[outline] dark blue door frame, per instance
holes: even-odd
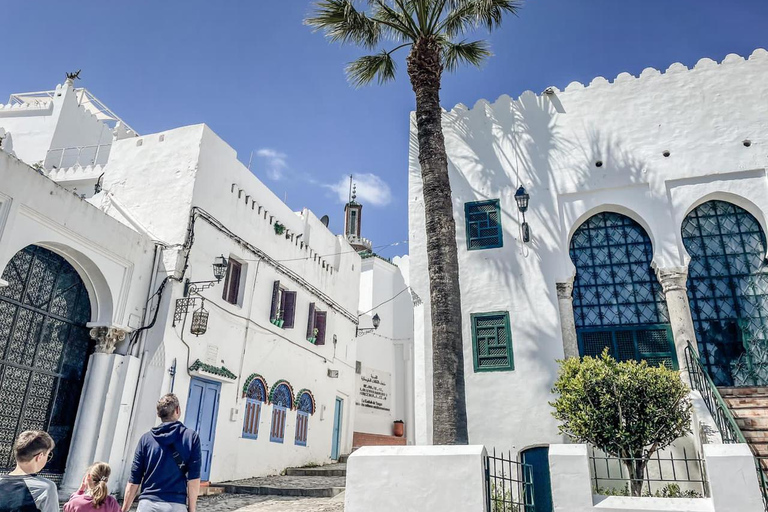
[[[195,378],[191,378],[184,424],[196,431],[200,437],[202,457],[201,481],[209,481],[212,461],[218,413],[221,383]]]

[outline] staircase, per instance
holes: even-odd
[[[717,389],[736,420],[754,455],[759,458],[760,464],[764,471],[768,471],[768,387],[721,387]]]
[[[322,497],[332,498],[344,491],[346,478],[346,456],[342,456],[337,463],[320,466],[293,468],[288,468],[280,475],[253,478],[219,484],[225,488],[227,493],[321,498]]]

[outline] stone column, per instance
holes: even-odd
[[[576,332],[575,321],[573,306],[573,277],[569,281],[556,283],[559,307],[560,320],[562,332],[564,354],[565,358],[575,357],[579,357],[578,341]]]
[[[687,292],[686,284],[688,271],[686,267],[678,268],[657,268],[656,273],[665,295],[675,345],[679,368],[684,382],[689,383],[688,373],[686,367],[685,349],[689,340],[696,351],[697,344]]]

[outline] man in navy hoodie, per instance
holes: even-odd
[[[142,436],[137,446],[128,483],[126,487],[122,511],[128,512],[141,487],[138,512],[195,512],[200,485],[201,465],[201,447],[198,433],[185,427],[179,420],[181,413],[179,402],[175,394],[167,394],[160,399],[157,405],[157,414],[163,423]]]

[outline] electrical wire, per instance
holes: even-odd
[[[390,302],[406,291],[410,290],[410,287],[406,287],[406,288],[402,290],[398,293],[392,297],[375,306],[369,310],[358,315],[358,318],[364,315],[373,311],[379,307]]]
[[[332,256],[356,253],[358,253],[361,251],[353,250],[348,251],[343,251],[339,252],[320,255],[321,254],[315,255],[298,258],[286,259],[274,260],[280,262],[286,262],[299,261],[311,259],[316,257],[321,258],[327,258]],[[379,250],[403,244],[407,244],[409,241],[401,241],[383,245],[377,246],[372,248],[372,250]],[[241,261],[259,261],[259,259],[244,259]]]

